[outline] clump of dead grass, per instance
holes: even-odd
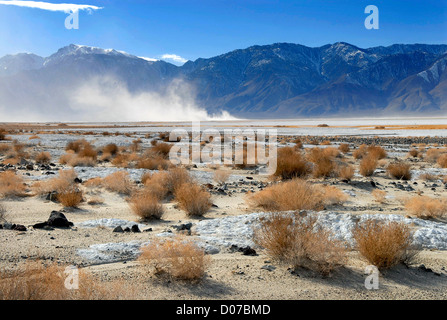
[[[267,211],[309,210],[319,211],[323,210],[325,206],[337,204],[340,204],[347,200],[347,195],[337,188],[333,186],[325,186],[312,184],[301,179],[294,179],[289,181],[279,183],[256,193],[249,195],[248,201],[255,207],[261,208]]]
[[[211,201],[211,197],[210,193],[201,186],[194,182],[188,182],[182,184],[175,188],[174,195],[175,199],[178,203],[181,209],[182,209],[186,212],[188,216],[202,216],[208,212],[212,205]]]
[[[346,260],[346,253],[345,244],[340,241],[334,239],[333,234],[328,230],[316,225],[316,219],[308,216],[291,215],[280,213],[275,213],[260,219],[260,224],[254,231],[254,242],[258,245],[264,248],[267,254],[279,262],[291,265],[295,268],[304,268],[312,270],[326,276],[330,275],[337,268],[343,265]]]
[[[78,277],[78,288],[75,290],[70,290],[65,287],[67,276],[64,266],[54,263],[47,265],[37,261],[27,263],[23,269],[3,270],[0,271],[0,300],[104,300],[126,298],[127,295],[123,289],[123,283],[117,282],[106,285],[89,273],[82,269],[79,270]]]
[[[397,222],[381,222],[373,220],[367,220],[357,226],[353,233],[360,254],[370,263],[375,266],[380,270],[384,270],[389,269],[398,264],[407,261],[411,255],[415,255],[411,252],[412,234],[408,226]]]
[[[115,192],[126,195],[130,195],[133,191],[135,186],[133,182],[130,178],[129,172],[125,171],[118,171],[111,174],[102,179],[102,184],[108,191]]]
[[[394,162],[390,164],[389,164],[387,168],[387,173],[392,177],[399,180],[410,180],[412,176],[411,170],[411,166],[408,164],[401,162]]]
[[[277,166],[275,171],[274,176],[284,180],[296,178],[304,178],[310,174],[312,170],[311,166],[302,155],[300,151],[293,148],[288,147],[284,147],[277,150]]]
[[[157,196],[149,192],[142,191],[135,194],[129,199],[130,206],[133,212],[143,220],[156,219],[160,219],[164,213],[164,208]]]
[[[414,215],[419,218],[424,219],[431,219],[443,217],[447,212],[447,201],[443,199],[438,199],[427,196],[415,196],[405,201],[405,208],[410,214]]]
[[[0,197],[23,197],[27,196],[27,188],[24,182],[22,177],[17,175],[14,171],[5,171],[0,173]]]
[[[155,274],[159,276],[164,275],[176,279],[190,281],[198,281],[203,278],[210,261],[201,248],[191,241],[187,241],[181,238],[161,240],[155,240],[141,249],[142,253],[138,260],[144,266],[153,268]]]

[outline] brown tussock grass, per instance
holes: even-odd
[[[372,156],[364,156],[360,162],[359,166],[359,170],[360,174],[366,177],[372,176],[374,173],[378,165],[378,160],[376,157]]]
[[[249,196],[248,200],[252,206],[263,209],[267,211],[309,210],[318,211],[323,210],[326,205],[340,204],[347,200],[347,195],[335,187],[331,187],[313,184],[300,179],[294,179],[289,181],[279,183]]]
[[[133,212],[143,220],[156,219],[160,219],[164,213],[164,208],[157,196],[149,192],[142,191],[137,193],[130,198],[129,204]]]
[[[437,164],[442,168],[447,168],[447,154],[443,154],[439,156],[437,160]]]
[[[342,143],[344,144],[340,144],[340,146],[338,148],[341,152],[345,154],[351,151],[350,150],[349,144]]]
[[[301,152],[289,147],[284,147],[277,150],[277,167],[274,176],[283,180],[291,179],[296,178],[303,178],[309,175],[312,171],[311,164],[307,162],[305,158],[302,156]]]
[[[288,265],[292,265],[295,269],[300,268],[304,268],[312,270],[319,273],[324,276],[328,276],[335,270],[346,262],[346,251],[344,243],[334,239],[333,235],[327,230],[316,225],[316,219],[307,216],[291,215],[276,213],[260,219],[260,225],[254,231],[254,242],[263,248],[268,255],[277,261]]]
[[[27,188],[22,177],[17,175],[12,171],[5,171],[0,173],[0,195],[3,197],[27,197]]]
[[[371,192],[373,193],[371,193],[374,198],[375,201],[382,204],[386,203],[386,197],[387,193],[385,191],[377,189],[376,189]]]
[[[64,207],[77,208],[83,200],[83,192],[75,188],[68,188],[70,189],[64,191],[60,193],[58,193],[57,198],[58,200]]]
[[[79,288],[75,290],[68,290],[65,286],[67,274],[64,273],[66,267],[54,263],[47,265],[37,261],[27,263],[23,270],[16,269],[12,270],[0,270],[0,300],[112,300],[129,297],[126,292],[128,289],[123,289],[123,282],[104,283],[83,269],[79,269]]]
[[[390,164],[389,164],[387,168],[387,172],[390,177],[400,180],[410,180],[412,176],[411,171],[411,166],[408,164],[401,162],[394,162]]]
[[[45,164],[49,163],[51,160],[51,156],[49,152],[40,152],[40,153],[36,155],[35,159],[36,163]]]
[[[41,196],[46,195],[51,192],[63,193],[70,190],[73,187],[75,178],[77,177],[77,175],[73,168],[69,170],[63,170],[59,171],[58,176],[54,178],[50,179],[46,181],[39,181],[34,183],[32,187],[34,193]]]
[[[154,240],[147,246],[142,248],[142,253],[138,260],[142,264],[153,269],[155,274],[159,276],[163,275],[176,279],[190,281],[198,281],[202,279],[210,262],[209,257],[205,255],[204,250],[200,248],[194,243],[181,238],[161,240]]]
[[[338,171],[338,177],[343,180],[347,180],[350,181],[354,175],[355,171],[355,169],[350,165],[345,165],[343,166],[339,166]]]
[[[419,218],[424,219],[434,219],[443,217],[447,212],[447,201],[444,199],[440,199],[432,198],[428,196],[415,196],[405,201],[405,208],[410,214],[414,215]]]
[[[198,217],[202,216],[208,212],[212,205],[211,201],[211,197],[210,193],[201,186],[194,182],[190,182],[182,184],[175,189],[174,194],[175,199],[178,203],[180,208],[187,212],[187,216],[194,216]]]
[[[103,178],[102,183],[107,190],[112,192],[116,192],[120,194],[129,195],[133,192],[135,186],[133,182],[130,178],[129,172],[125,171],[118,171]]]
[[[372,220],[368,220],[357,226],[353,233],[360,254],[370,263],[375,266],[380,270],[384,270],[389,269],[403,262],[407,261],[412,253],[410,252],[412,239],[412,235],[408,226],[401,223],[393,222],[384,223]]]

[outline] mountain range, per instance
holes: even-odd
[[[202,58],[177,66],[160,60],[152,61],[119,51],[71,44],[46,58],[31,54],[8,55],[0,59],[0,110],[4,111],[13,108],[51,113],[60,106],[71,105],[69,93],[93,79],[106,77],[124,85],[129,93],[137,95],[146,92],[165,94],[173,80],[180,80],[188,86],[196,104],[210,114],[216,114],[225,111],[236,117],[251,118],[276,118],[332,116],[346,116],[447,115],[447,45],[409,44],[399,44],[364,49],[343,42],[317,47],[307,47],[299,44],[279,43],[236,50],[211,58]]]

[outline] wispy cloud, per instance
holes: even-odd
[[[91,5],[77,4],[64,3],[56,4],[47,2],[35,1],[24,1],[8,0],[6,1],[0,1],[0,5],[9,5],[23,7],[33,8],[45,10],[49,11],[64,12],[78,11],[85,10],[90,12],[93,10],[98,10],[103,8],[101,7]]]
[[[161,56],[161,59],[171,61],[177,63],[183,64],[187,62],[188,60],[182,57],[175,54],[165,54]]]

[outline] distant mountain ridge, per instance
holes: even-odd
[[[82,84],[95,77],[110,76],[125,84],[129,92],[164,92],[171,81],[181,79],[193,88],[197,104],[213,114],[224,110],[235,116],[250,118],[261,118],[335,116],[420,114],[429,115],[447,115],[447,45],[409,44],[397,44],[386,47],[374,47],[365,49],[343,42],[313,48],[291,43],[280,43],[235,50],[212,58],[190,61],[179,67],[163,61],[149,61],[124,52],[78,45],[68,45],[46,59],[30,54],[8,55],[0,59],[0,109],[12,104],[33,109],[51,110],[51,106],[71,103],[60,94]]]

